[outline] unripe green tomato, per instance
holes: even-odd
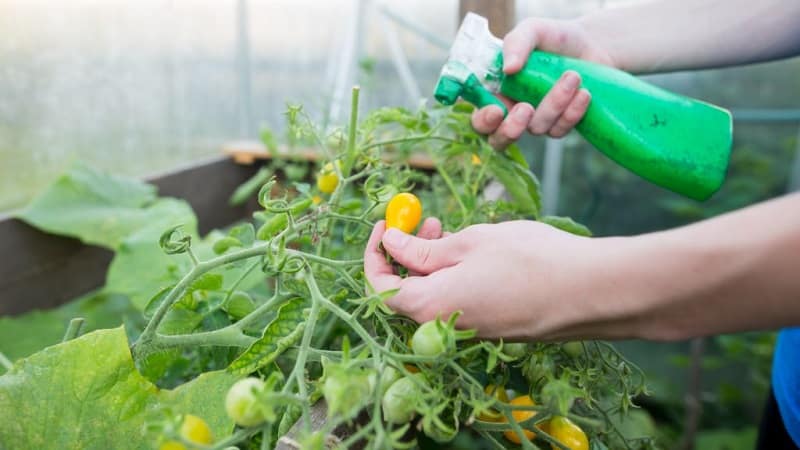
[[[238,381],[231,387],[227,394],[225,401],[225,408],[228,415],[237,425],[244,427],[249,427],[258,425],[264,422],[265,418],[262,411],[257,402],[256,393],[264,389],[264,382],[257,378],[249,377]]]
[[[400,372],[393,367],[389,366],[380,371],[381,391],[382,396],[390,386],[401,377]],[[370,392],[374,392],[376,385],[378,374],[372,373],[369,377],[369,382]]]
[[[361,409],[369,398],[372,391],[369,380],[369,374],[365,373],[354,373],[354,371],[338,370],[333,370],[325,375],[322,391],[329,409],[329,414],[349,418],[355,416]]]
[[[568,355],[573,358],[578,357],[583,355],[584,351],[583,344],[579,341],[573,341],[567,342],[562,344],[562,350]]]
[[[528,351],[528,346],[524,343],[504,343],[502,349],[503,353],[516,359],[520,359],[527,355]]]
[[[398,424],[403,424],[412,420],[416,414],[416,402],[421,393],[418,387],[410,377],[404,377],[393,383],[387,390],[383,396],[382,401],[382,408],[384,420],[389,423]],[[416,378],[420,375],[412,375]],[[417,378],[418,382],[423,378]]]
[[[414,354],[421,356],[426,356],[431,357],[440,355],[444,353],[448,350],[447,346],[448,342],[447,335],[445,330],[440,330],[435,320],[421,324],[411,339],[411,344]]]

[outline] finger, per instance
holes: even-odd
[[[491,146],[499,150],[503,149],[520,137],[534,116],[534,108],[529,104],[520,102],[513,107],[506,118],[493,134],[491,134],[488,141]]]
[[[533,118],[528,125],[528,129],[532,134],[539,135],[547,133],[553,126],[566,109],[575,96],[581,81],[580,75],[574,71],[570,70],[565,72],[559,80],[545,96],[540,103]]]
[[[536,46],[537,35],[536,37],[534,22],[530,20],[524,20],[507,34],[503,41],[503,59],[504,63],[503,70],[506,74],[512,74],[517,72],[521,69]]]
[[[462,238],[458,236],[451,236],[447,238],[428,240],[409,235],[397,229],[393,228],[388,230],[383,234],[382,241],[385,248],[394,259],[405,267],[418,273],[427,274],[456,264],[460,259],[462,252]]]
[[[382,292],[393,289],[399,288],[402,280],[399,276],[395,275],[392,267],[387,261],[384,253],[380,248],[381,239],[385,231],[385,221],[379,221],[374,227],[367,244],[364,254],[364,265],[365,277],[375,292]]]
[[[432,217],[428,217],[423,223],[416,235],[418,237],[424,239],[437,239],[441,238],[442,234],[442,225],[438,218]]]
[[[549,135],[555,138],[559,138],[564,136],[578,124],[585,114],[591,101],[591,94],[585,89],[580,89],[556,123],[549,131]]]
[[[438,219],[433,217],[428,217],[423,223],[416,235],[418,238],[425,239],[438,239],[442,237],[442,227],[441,223]],[[409,276],[417,276],[421,274],[413,270],[409,270]]]
[[[503,112],[501,108],[495,105],[491,105],[478,109],[472,114],[471,121],[473,127],[478,133],[485,134],[491,134],[499,127],[503,120]]]

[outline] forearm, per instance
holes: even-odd
[[[743,0],[662,0],[628,7],[603,10],[583,17],[577,20],[591,42],[607,50],[616,67],[635,73],[644,73],[729,66],[778,59],[800,54],[800,2],[795,0],[765,0],[761,1]]]
[[[740,331],[774,329],[800,324],[800,194],[794,194],[683,228],[631,238],[625,243],[627,255],[621,260],[630,284],[618,296],[625,310],[627,334],[643,338],[671,340],[706,335]]]

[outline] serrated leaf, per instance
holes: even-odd
[[[520,210],[525,213],[537,218],[541,210],[541,203],[540,188],[538,180],[532,172],[520,163],[503,153],[495,153],[488,163],[488,167],[491,172],[504,187]]]
[[[290,300],[280,307],[276,316],[265,329],[263,335],[230,364],[228,370],[234,374],[247,375],[271,363],[290,346],[294,344],[302,335],[305,328],[306,318],[303,310],[308,306],[306,300],[298,297]]]
[[[580,236],[591,237],[592,235],[591,231],[585,226],[576,222],[569,217],[555,216],[545,216],[539,220],[558,229]]]
[[[229,387],[236,381],[236,377],[226,372],[209,372],[171,391],[161,391],[137,372],[132,361],[124,328],[118,327],[89,333],[64,343],[52,346],[17,362],[11,370],[0,378],[0,448],[18,449],[145,450],[154,446],[144,434],[145,421],[154,409],[167,408],[177,414],[191,413],[202,417],[208,424],[215,437],[220,438],[230,434],[234,425],[220,406]]]

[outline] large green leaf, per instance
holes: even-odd
[[[166,408],[177,414],[195,414],[206,420],[217,438],[229,435],[234,426],[221,407],[226,391],[237,378],[226,372],[209,372],[171,391],[162,391],[142,377],[134,368],[124,329],[99,330],[62,344],[58,344],[17,362],[11,370],[0,378],[0,449],[59,449],[103,450],[152,449],[154,444],[144,435],[145,421],[153,417],[155,409]]]
[[[110,175],[76,163],[69,171],[61,176],[23,210],[18,214],[19,218],[36,227],[51,233],[75,237],[87,243],[116,249],[126,237],[146,227],[154,226],[161,229],[184,222],[192,230],[196,225],[196,219],[188,204],[180,200],[168,198],[157,198],[155,187],[133,178]]]
[[[491,172],[504,187],[520,210],[525,213],[537,218],[541,210],[541,203],[540,188],[538,180],[528,167],[515,159],[501,152],[496,152],[489,161],[488,167]]]
[[[576,222],[569,217],[557,216],[544,216],[540,221],[559,229],[576,235],[588,237],[592,236],[591,231],[585,226]]]
[[[72,318],[81,317],[85,319],[82,329],[82,334],[96,329],[116,327],[124,322],[133,322],[140,320],[140,312],[133,308],[128,297],[95,292],[74,300],[57,308],[44,311],[32,311],[20,316],[12,317],[0,317],[0,351],[13,361],[32,354],[48,346],[59,343],[62,339],[68,323]],[[0,373],[5,372],[0,366]]]
[[[308,304],[303,298],[294,298],[281,306],[276,316],[265,329],[261,338],[255,342],[235,360],[231,364],[228,369],[233,373],[244,375],[251,373],[271,363],[290,346],[294,344],[303,334],[306,317],[304,311]]]

